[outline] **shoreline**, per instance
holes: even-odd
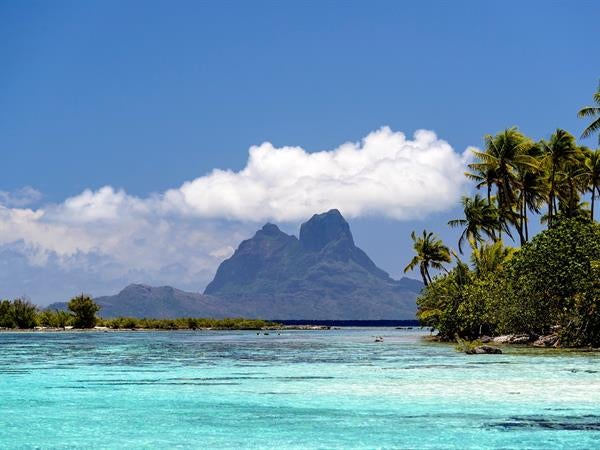
[[[176,332],[180,331],[184,332],[195,331],[285,331],[304,331],[327,330],[334,329],[329,326],[305,325],[283,325],[281,326],[273,326],[258,328],[231,328],[209,327],[183,328],[121,328],[99,327],[89,328],[59,327],[39,327],[23,329],[21,328],[0,328],[0,333],[66,333],[70,332],[77,333],[91,333],[114,332],[141,332],[145,331],[154,332]]]

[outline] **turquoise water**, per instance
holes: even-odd
[[[265,335],[249,332],[0,333],[0,448],[447,448],[600,448],[600,355],[510,349],[508,354],[469,356],[457,353],[452,346],[424,342],[420,331],[385,329],[346,329],[326,331],[289,331]],[[384,335],[384,343],[373,343],[373,335]]]

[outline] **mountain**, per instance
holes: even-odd
[[[375,265],[365,252],[356,246],[348,224],[337,209],[315,215],[301,226],[299,238],[282,232],[276,225],[268,223],[251,238],[242,242],[232,256],[221,263],[212,282],[208,284],[203,294],[186,292],[170,287],[153,287],[137,284],[130,285],[115,295],[96,298],[103,317],[128,316],[165,318],[189,316],[218,318],[236,316],[271,319],[361,320],[394,319],[414,319],[416,310],[415,300],[423,285],[419,281],[407,278],[395,280]],[[52,304],[51,308],[64,308],[66,304]]]
[[[232,256],[221,264],[213,280],[206,288],[204,294],[217,297],[229,302],[251,302],[263,317],[286,319],[393,319],[414,319],[416,310],[415,299],[422,287],[420,282],[406,278],[394,280],[385,272],[376,266],[366,253],[356,246],[348,224],[339,211],[334,209],[322,214],[315,215],[300,227],[299,239],[283,232],[275,224],[267,224],[250,239],[242,242]]]

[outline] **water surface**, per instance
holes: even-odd
[[[421,331],[361,328],[324,331],[288,331],[266,335],[250,331],[218,332],[0,333],[0,448],[442,448],[600,448],[600,355],[544,350],[510,349],[507,354],[469,356],[457,353],[452,346],[424,342]],[[375,335],[384,335],[384,343],[373,343]]]

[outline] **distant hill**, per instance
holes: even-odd
[[[237,316],[268,319],[347,320],[415,319],[416,297],[423,286],[420,281],[407,278],[395,280],[376,266],[366,254],[355,245],[348,223],[336,209],[315,216],[301,226],[299,238],[284,233],[275,224],[267,224],[250,239],[243,241],[232,256],[220,265],[213,280],[206,288],[204,294],[184,292],[170,287],[153,287],[142,285],[130,285],[116,295],[96,298],[102,308],[101,315],[105,317],[123,316],[154,317],[210,316],[215,318]],[[65,308],[65,303],[50,306]]]

